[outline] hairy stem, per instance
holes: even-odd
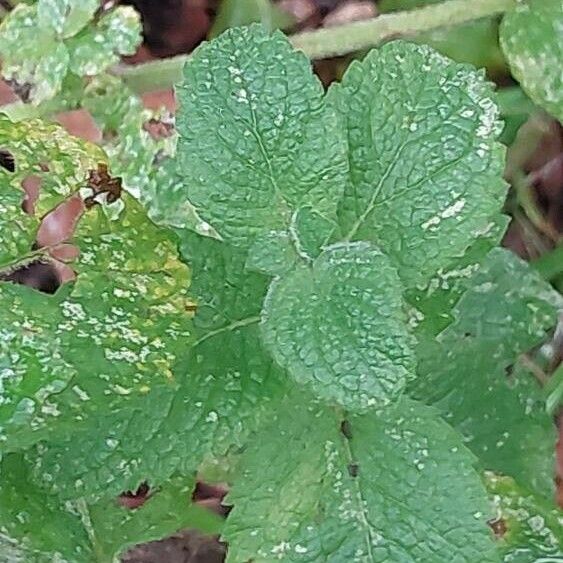
[[[448,0],[441,3],[431,5],[418,9],[387,14],[371,19],[330,28],[316,30],[302,33],[290,37],[292,44],[313,59],[342,55],[375,46],[387,40],[401,36],[408,36],[439,28],[461,24],[477,19],[502,13],[517,5],[517,0]],[[182,68],[189,56],[186,55],[129,67],[122,65],[114,70],[134,91],[141,93],[152,90],[167,89],[180,80]]]

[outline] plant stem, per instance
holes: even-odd
[[[302,33],[289,37],[295,48],[302,50],[309,58],[315,59],[347,54],[356,51],[373,47],[387,40],[401,36],[408,36],[438,28],[457,25],[481,18],[500,14],[517,5],[517,0],[448,0],[438,4],[434,4],[415,10],[397,12],[358,22],[354,22],[336,27],[316,30]],[[118,66],[113,72],[122,77],[128,86],[138,93],[169,88],[181,79],[181,69],[190,56],[185,55],[134,66]]]
[[[549,281],[554,280],[563,275],[563,242],[558,245],[558,246],[544,254],[530,263],[540,274],[543,278]]]
[[[294,46],[304,52],[312,59],[341,55],[375,46],[386,40],[401,36],[410,35],[447,26],[452,26],[488,16],[499,14],[515,6],[517,0],[449,0],[444,2],[431,5],[418,9],[387,14],[368,20],[354,22],[340,26],[301,33],[291,38]]]

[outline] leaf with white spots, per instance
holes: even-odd
[[[8,152],[13,159],[13,172],[0,166],[0,188],[2,192],[1,204],[9,207],[9,211],[0,214],[0,221],[4,221],[0,230],[0,268],[5,266],[6,261],[16,260],[28,251],[35,237],[39,219],[84,185],[89,170],[94,168],[106,158],[103,151],[95,145],[79,142],[61,128],[36,119],[14,123],[4,116],[0,114],[0,149]],[[26,196],[23,187],[31,178],[40,188],[36,200],[33,204],[34,216],[22,213],[22,205]],[[10,245],[21,241],[22,247],[15,247],[9,252]],[[12,227],[8,228],[10,222]]]
[[[248,437],[270,413],[284,389],[284,380],[279,370],[267,355],[261,351],[257,326],[248,326],[223,331],[202,340],[173,368],[178,380],[168,388],[158,388],[146,396],[119,405],[103,419],[75,429],[68,439],[41,443],[31,457],[36,478],[64,499],[83,495],[93,498],[100,495],[116,494],[125,489],[135,489],[144,480],[158,484],[175,472],[186,474],[196,471],[206,457],[216,458],[225,455],[231,448],[244,446]]]
[[[502,556],[502,560],[507,563],[550,562],[558,562],[563,561],[563,532],[561,511],[554,507],[551,502],[535,496],[525,489],[519,486],[511,478],[488,473],[486,477],[486,485],[494,504],[495,514],[494,518],[489,524],[495,533],[497,546]]]
[[[2,58],[2,76],[16,82],[31,102],[37,104],[61,95],[61,102],[65,103],[67,97],[76,98],[75,86],[82,93],[83,86],[75,75],[80,77],[98,74],[120,60],[120,55],[132,55],[141,41],[141,31],[140,18],[132,7],[120,6],[100,13],[99,17],[94,17],[100,8],[99,0],[40,0],[34,5],[20,4],[6,15],[0,26],[0,54]]]
[[[310,266],[302,264],[272,283],[262,311],[262,327],[263,340],[277,362],[286,369],[293,379],[310,387],[317,395],[352,409],[364,409],[376,405],[381,406],[397,398],[414,372],[413,348],[414,342],[409,333],[402,296],[402,286],[395,270],[385,255],[368,243],[359,242],[329,246]]]
[[[69,68],[75,73],[81,76],[90,76],[99,74],[120,60],[120,55],[133,55],[141,40],[141,26],[139,16],[132,7],[121,6],[100,17],[94,26],[89,26],[67,41],[67,47],[70,53]]]
[[[223,243],[186,231],[181,233],[181,249],[192,270],[193,281],[191,289],[195,307],[194,331],[197,341],[192,347],[185,340],[183,353],[171,367],[174,377],[165,385],[126,401],[116,402],[115,408],[103,419],[76,429],[64,439],[41,443],[32,457],[36,478],[65,499],[80,496],[94,497],[100,494],[116,494],[125,489],[135,489],[143,480],[158,483],[177,471],[187,473],[195,471],[206,456],[222,456],[231,448],[243,446],[248,436],[270,412],[284,388],[284,378],[269,356],[262,350],[258,327],[261,299],[255,297],[266,294],[267,277],[244,271],[245,253],[231,249]]]
[[[339,212],[340,226],[345,240],[371,240],[389,255],[408,288],[425,282],[437,271],[463,252],[502,208],[506,191],[502,178],[503,148],[495,141],[501,127],[492,89],[481,74],[467,66],[455,63],[425,46],[398,41],[387,44],[373,51],[361,62],[352,62],[341,83],[331,88],[327,97],[343,117],[349,140],[349,178]]]
[[[37,4],[37,12],[39,24],[43,27],[47,26],[51,28],[61,37],[68,37],[73,35],[86,26],[93,17],[96,11],[100,8],[100,4],[98,0],[39,0]]]
[[[306,205],[328,216],[334,216],[345,178],[346,164],[345,138],[334,110],[325,105],[322,84],[313,74],[309,62],[304,54],[293,51],[287,39],[279,32],[270,34],[258,25],[245,28],[231,29],[212,42],[197,48],[184,70],[184,80],[177,90],[182,111],[178,114],[179,147],[179,172],[183,178],[184,185],[160,192],[157,197],[183,205],[189,199],[203,218],[215,228],[221,237],[235,245],[248,248],[257,236],[271,230],[282,230],[288,228],[293,210]]]
[[[437,416],[434,410],[405,399],[379,413],[350,416],[344,424],[336,411],[304,402],[302,398],[290,397],[268,426],[263,429],[242,456],[238,477],[225,502],[235,505],[227,520],[223,535],[229,543],[227,562],[254,561],[258,563],[274,561],[323,563],[340,561],[389,562],[431,561],[435,563],[457,561],[466,563],[498,561],[486,522],[491,516],[482,483],[473,468],[474,458],[463,446],[455,432]]]
[[[23,86],[29,85],[29,95],[32,100],[37,103],[53,97],[60,89],[68,68],[69,55],[65,45],[57,40],[53,30],[40,26],[36,6],[31,6],[20,4],[13,9],[5,18],[0,25],[0,55],[3,61],[2,68],[2,76]]]
[[[64,286],[53,296],[40,293],[26,286],[9,283],[6,267],[0,286],[1,349],[0,430],[3,452],[18,450],[42,441],[71,440],[86,428],[99,429],[111,427],[112,419],[161,394],[175,385],[173,369],[177,360],[185,351],[192,333],[192,323],[187,294],[188,280],[187,267],[179,261],[170,234],[152,224],[139,204],[125,193],[116,202],[96,205],[84,211],[69,242],[77,247],[80,256],[71,264],[78,278]],[[0,138],[14,157],[17,174],[1,170],[0,194],[9,200],[14,192],[23,197],[17,179],[37,170],[46,179],[35,207],[42,214],[50,207],[65,200],[86,185],[89,172],[106,158],[100,151],[62,132],[60,128],[33,123],[15,126],[4,120],[0,124]],[[22,221],[19,231],[29,230],[14,248],[9,228],[7,241],[10,252],[6,260],[16,265],[19,260],[51,260],[44,249],[32,250],[38,221],[12,207],[10,228]],[[102,494],[107,481],[92,481],[91,488]],[[112,437],[101,432],[105,449]],[[92,453],[93,458],[104,456],[102,449]]]
[[[435,405],[444,412],[447,420],[465,436],[467,445],[478,457],[483,468],[510,474],[521,484],[550,497],[552,490],[554,427],[551,418],[545,411],[542,390],[532,375],[516,367],[518,356],[544,340],[547,332],[556,324],[557,308],[563,306],[562,298],[528,266],[506,251],[498,249],[491,252],[477,271],[467,281],[467,289],[450,314],[453,322],[439,334],[435,343],[422,339],[418,350],[420,361],[412,392],[416,398]]]
[[[563,58],[563,0],[530,0],[526,2],[518,2],[512,11],[505,14],[500,27],[500,39],[502,48],[509,62],[512,73],[530,97],[558,119],[563,121],[563,74],[561,70]]]

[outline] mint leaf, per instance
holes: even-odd
[[[368,243],[359,243],[332,245],[320,255],[311,267],[300,265],[288,274],[272,283],[262,312],[262,331],[264,342],[276,360],[298,382],[310,386],[317,395],[339,403],[351,409],[364,409],[368,406],[385,404],[398,397],[414,370],[414,363],[411,352],[413,343],[406,326],[406,317],[403,312],[402,287],[395,270],[390,264],[386,256]]]
[[[124,489],[134,489],[144,480],[159,483],[178,471],[185,473],[195,471],[206,456],[222,456],[231,448],[243,446],[248,436],[269,413],[284,387],[284,378],[272,361],[261,349],[258,327],[261,299],[252,298],[266,293],[267,278],[243,270],[246,258],[241,251],[234,251],[221,242],[185,231],[180,233],[182,251],[195,275],[191,289],[197,311],[194,321],[196,344],[183,340],[183,352],[170,367],[173,376],[166,386],[155,386],[150,393],[138,394],[116,404],[116,408],[96,424],[77,428],[65,439],[41,443],[32,458],[36,478],[65,499],[83,495],[95,498],[101,494],[117,494]]]
[[[407,292],[407,299],[413,307],[410,323],[419,339],[427,338],[431,340],[449,325],[453,321],[452,312],[455,305],[466,291],[472,282],[472,277],[479,269],[483,261],[491,250],[499,245],[501,241],[509,221],[508,216],[498,216],[469,247],[462,257],[456,259],[447,266],[438,270],[433,276],[425,287],[417,287]]]
[[[8,556],[11,549],[13,561],[31,561],[36,562],[58,561],[72,563],[86,562],[90,553],[89,538],[80,518],[55,497],[48,495],[30,480],[27,468],[20,455],[3,456],[0,467],[2,476],[2,485],[0,489],[0,523],[2,534],[0,541],[3,557]]]
[[[190,502],[195,479],[176,477],[150,493],[142,507],[132,510],[120,506],[115,502],[103,502],[92,505],[82,503],[81,507],[91,524],[97,560],[110,561],[127,549],[137,544],[161,539],[184,528],[196,527],[204,533],[216,533],[221,529],[222,521],[220,517]]]
[[[345,120],[349,147],[349,179],[339,213],[340,225],[346,240],[372,240],[390,256],[408,288],[428,280],[432,274],[463,252],[501,209],[505,195],[505,187],[501,178],[503,166],[503,150],[495,140],[501,129],[491,87],[480,74],[467,66],[456,64],[426,47],[398,41],[386,44],[370,53],[363,61],[351,63],[342,81],[329,90],[329,99]]]
[[[262,273],[267,275],[274,276],[280,275],[292,269],[298,257],[289,233],[281,231],[270,231],[257,238],[249,251],[246,266],[248,270]]]
[[[69,37],[75,34],[88,24],[93,17],[96,11],[101,6],[97,0],[39,0],[37,4],[37,14],[40,25],[50,27],[61,37]]]
[[[94,17],[101,4],[96,0],[39,0],[35,5],[20,4],[5,17],[0,26],[0,54],[3,60],[2,75],[18,84],[24,93],[23,100],[38,104],[54,97],[72,85],[76,91],[69,94],[73,106],[79,103],[84,85],[80,78],[100,73],[119,60],[121,55],[133,54],[141,40],[141,29],[139,16],[132,7],[118,7],[101,13],[99,17]],[[58,103],[68,104],[69,93],[64,91]]]
[[[22,449],[41,441],[70,441],[87,427],[98,432],[97,449],[91,456],[98,459],[115,447],[111,429],[113,423],[145,401],[158,400],[164,389],[170,389],[175,362],[185,349],[192,325],[187,306],[187,268],[179,262],[169,234],[150,223],[139,204],[125,194],[112,204],[102,202],[85,211],[71,240],[80,250],[79,258],[72,264],[78,280],[63,287],[53,296],[38,293],[29,287],[0,282],[3,355],[0,361],[3,377],[0,406],[0,430],[4,452]],[[21,199],[23,193],[16,182],[31,171],[44,180],[35,212],[41,215],[86,185],[88,175],[98,167],[103,155],[99,150],[70,137],[59,128],[35,123],[13,125],[4,119],[0,124],[0,137],[14,156],[17,174],[2,170],[0,188],[10,202],[15,191]],[[50,260],[46,250],[31,251],[38,219],[31,219],[30,232],[17,247],[22,256],[8,255],[10,268],[15,268],[20,261]],[[127,474],[116,472],[112,479],[94,480],[90,486],[100,494],[107,483],[116,488],[129,483]],[[0,246],[4,247],[5,236],[11,249],[12,233],[9,229],[0,234]]]
[[[101,16],[95,26],[88,27],[75,36],[68,40],[67,44],[70,54],[69,68],[75,73],[81,76],[90,76],[99,74],[119,60],[121,55],[133,55],[140,41],[141,26],[139,17],[133,8],[124,6],[115,9]]]
[[[560,70],[563,53],[563,35],[560,28],[563,23],[563,6],[560,0],[531,0],[526,3],[518,3],[513,10],[507,13],[502,21],[500,29],[500,39],[502,48],[509,62],[512,73],[532,100],[563,121],[563,81]]]
[[[473,458],[464,448],[455,432],[436,416],[434,411],[404,398],[378,415],[373,413],[348,417],[346,424],[347,439],[341,431],[341,421],[334,411],[291,397],[282,407],[269,426],[263,429],[242,457],[239,477],[226,500],[235,505],[227,520],[223,535],[229,542],[228,561],[269,561],[279,559],[286,561],[451,561],[453,553],[458,561],[496,561],[493,544],[485,522],[490,515],[480,479],[472,468]]]
[[[136,398],[92,425],[74,431],[67,440],[41,444],[33,457],[35,475],[44,485],[64,498],[71,498],[84,495],[91,498],[136,488],[140,482],[160,483],[175,472],[187,473],[195,471],[207,455],[216,458],[225,454],[232,448],[244,446],[248,437],[270,413],[284,387],[281,374],[268,356],[261,352],[257,326],[247,326],[219,332],[202,340],[173,368],[179,383],[168,389],[158,388],[145,398]]]
[[[248,253],[211,238],[198,235],[192,232],[185,230],[178,232],[181,241],[180,246],[181,254],[193,272],[190,292],[196,300],[197,310],[194,323],[203,335],[212,330],[220,329],[253,317],[257,320],[260,313],[263,299],[267,292],[269,279],[266,275],[245,270],[249,257]]]
[[[13,80],[22,85],[30,84],[30,97],[36,102],[40,102],[51,97],[59,91],[67,71],[69,56],[65,46],[59,43],[50,30],[40,27],[35,5],[29,6],[21,4],[15,7],[13,11],[3,20],[0,26],[0,54],[3,60],[2,75],[5,79]]]
[[[120,506],[115,498],[90,505],[82,499],[64,502],[36,485],[22,457],[16,454],[10,454],[3,459],[0,467],[2,472],[2,486],[0,490],[0,524],[3,528],[0,543],[3,555],[14,561],[89,563],[93,561],[112,561],[127,548],[138,543],[159,539],[184,527],[198,526],[202,531],[216,533],[220,528],[220,518],[191,503],[190,499],[195,479],[176,477],[151,493],[142,507],[132,510]]]
[[[541,390],[532,377],[511,369],[518,355],[543,341],[546,333],[556,322],[556,306],[562,303],[561,298],[533,271],[507,251],[496,249],[489,254],[478,271],[471,277],[467,292],[461,298],[452,312],[453,322],[440,334],[434,346],[424,339],[419,347],[419,376],[413,385],[415,397],[438,406],[446,414],[448,422],[465,434],[467,445],[475,452],[484,468],[509,474],[522,484],[548,496],[551,492],[554,434],[552,420],[546,415]]]
[[[487,488],[493,500],[497,516],[489,523],[497,536],[497,545],[505,562],[558,561],[563,558],[563,534],[561,528],[561,512],[543,499],[536,497],[517,485],[512,479],[490,473],[486,475],[486,482]]]
[[[333,109],[324,105],[322,84],[312,73],[309,62],[303,54],[295,52],[281,33],[269,34],[257,25],[228,31],[211,43],[199,47],[184,69],[184,81],[177,91],[183,111],[178,117],[179,145],[179,173],[183,176],[184,189],[169,190],[159,196],[182,205],[189,199],[205,221],[211,224],[226,241],[247,249],[257,236],[271,230],[282,230],[289,226],[292,212],[302,206],[310,206],[317,211],[333,217],[342,189],[346,167],[345,140]]]
[[[290,231],[294,239],[294,243],[299,254],[303,258],[307,260],[311,260],[317,257],[328,243],[337,227],[336,223],[309,207],[303,207],[296,212],[293,217]]]

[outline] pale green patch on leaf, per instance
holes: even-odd
[[[563,121],[563,79],[561,68],[563,57],[563,2],[559,0],[531,0],[518,3],[515,8],[504,16],[500,29],[501,45],[510,65],[512,73],[532,100],[559,119]]]
[[[177,88],[182,112],[178,117],[179,145],[179,170],[185,184],[160,193],[160,197],[181,206],[189,198],[203,219],[212,225],[223,239],[235,245],[248,248],[257,236],[271,230],[283,230],[289,226],[293,211],[305,204],[328,216],[334,216],[344,183],[346,166],[345,139],[333,109],[325,106],[322,85],[312,73],[310,63],[303,54],[293,51],[287,39],[280,33],[269,34],[257,25],[228,31],[211,43],[199,47],[185,67],[183,84]]]
[[[407,287],[422,283],[464,251],[501,209],[505,196],[505,185],[501,178],[503,167],[503,149],[495,140],[501,129],[491,87],[475,69],[454,63],[425,46],[400,41],[387,44],[372,52],[361,62],[351,63],[341,83],[330,88],[329,99],[344,117],[349,143],[349,179],[339,213],[342,232],[347,240],[372,240],[391,257]]]
[[[301,398],[289,397],[269,426],[262,430],[242,456],[238,477],[226,501],[234,505],[224,530],[224,537],[229,541],[228,562],[251,561],[259,562],[281,560],[291,562],[361,561],[366,562],[413,561],[451,562],[454,555],[456,560],[467,563],[497,561],[486,521],[491,516],[480,479],[473,468],[474,458],[463,446],[458,436],[431,409],[405,399],[381,412],[349,417],[344,424],[334,411],[307,403]]]
[[[284,389],[284,378],[269,356],[261,348],[258,327],[261,299],[250,299],[266,292],[267,277],[244,271],[245,256],[214,240],[187,231],[180,234],[182,251],[194,273],[194,280],[191,290],[197,311],[194,321],[197,342],[191,346],[186,342],[184,352],[172,368],[174,379],[150,393],[116,404],[116,410],[95,425],[77,429],[66,439],[50,443],[42,442],[35,457],[35,474],[46,486],[67,499],[78,495],[95,496],[103,492],[117,493],[126,488],[135,489],[141,481],[162,482],[174,472],[193,473],[206,457],[218,457],[244,445],[249,435],[271,411]]]
[[[181,185],[182,181],[176,170],[176,162],[173,158],[176,152],[177,136],[171,116],[164,111],[151,111],[143,107],[142,101],[118,79],[107,75],[95,77],[84,91],[83,105],[92,115],[105,138],[104,147],[114,173],[123,178],[124,188],[144,204],[151,219],[158,224],[181,228],[190,228],[198,233],[219,239],[214,229],[200,218],[192,204],[187,199],[180,205],[170,205],[168,201],[157,196],[161,192]],[[155,138],[147,129],[152,123],[165,130],[163,136]]]
[[[262,311],[262,331],[264,342],[276,360],[297,382],[310,386],[317,395],[355,410],[388,403],[399,395],[415,369],[412,351],[414,343],[409,333],[403,306],[401,282],[386,256],[367,242],[343,243],[327,248],[311,266],[302,265],[272,283]]]
[[[65,46],[59,43],[49,29],[45,29],[40,26],[35,6],[22,5],[17,6],[2,22],[0,26],[0,54],[2,58],[2,76],[7,79],[12,80],[23,86],[30,85],[30,97],[36,102],[40,102],[51,97],[59,90],[67,70],[69,56]]]
[[[434,343],[421,338],[419,349],[419,376],[413,384],[415,397],[440,407],[448,421],[465,435],[467,444],[479,458],[484,468],[509,474],[520,483],[545,495],[550,495],[552,487],[554,428],[550,417],[546,414],[541,389],[531,375],[513,367],[519,355],[545,340],[546,333],[557,321],[556,307],[562,305],[561,297],[543,280],[518,259],[506,251],[498,249],[491,252],[480,267],[467,282],[468,288],[451,313],[453,321],[438,337]]]

